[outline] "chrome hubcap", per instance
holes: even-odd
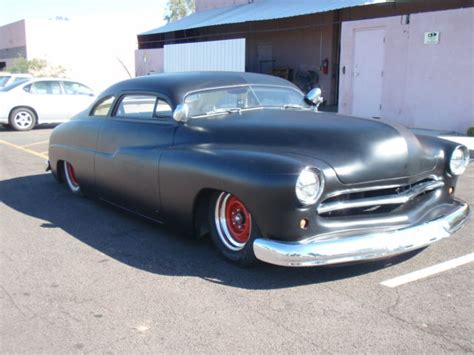
[[[14,121],[17,126],[23,128],[27,128],[32,125],[33,121],[33,117],[27,112],[23,111],[17,112],[14,118]]]
[[[229,249],[233,251],[238,251],[243,249],[246,245],[250,238],[251,232],[251,216],[249,212],[242,202],[236,197],[228,193],[221,193],[217,200],[215,210],[215,224],[218,235],[223,244]]]

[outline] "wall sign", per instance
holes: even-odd
[[[424,44],[437,44],[439,43],[440,33],[441,32],[425,32],[424,35]]]

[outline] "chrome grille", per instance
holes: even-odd
[[[370,213],[382,213],[389,212],[398,207],[420,196],[431,192],[444,186],[444,182],[431,179],[426,179],[410,185],[398,186],[384,186],[363,190],[352,190],[349,192],[342,192],[323,201],[319,206],[317,210],[319,215],[326,217],[367,214]]]

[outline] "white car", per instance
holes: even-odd
[[[85,85],[78,82],[64,79],[44,78],[37,78],[26,81],[14,83],[1,89],[0,90],[0,124],[10,125],[14,129],[20,131],[30,130],[38,124],[51,123],[58,123],[67,121],[76,114],[87,108],[95,98],[93,91]]]
[[[34,77],[30,74],[13,74],[4,72],[0,72],[0,88],[2,88],[11,84],[21,81],[25,81],[30,79]]]

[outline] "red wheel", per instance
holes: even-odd
[[[253,242],[259,235],[258,228],[249,210],[239,198],[227,192],[214,193],[210,207],[209,220],[210,234],[214,243],[219,250],[226,258],[238,263],[243,266],[253,264],[256,260],[253,248]]]
[[[228,194],[222,203],[222,208],[224,209],[225,225],[227,232],[227,236],[233,245],[243,245],[248,242],[251,232],[251,216],[244,204],[236,197]]]
[[[76,177],[76,174],[72,165],[68,162],[64,162],[64,173],[69,188],[72,192],[77,194],[80,193],[80,186],[79,182]]]

